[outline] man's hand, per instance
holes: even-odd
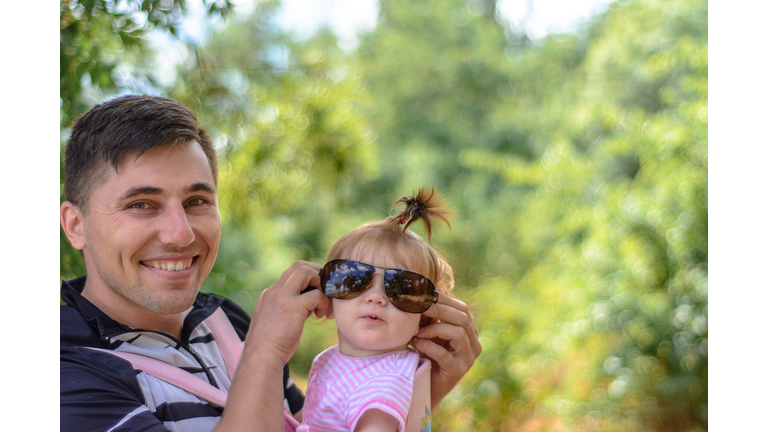
[[[298,346],[305,321],[314,313],[319,318],[327,315],[331,305],[329,298],[323,294],[322,290],[313,290],[300,294],[306,287],[320,285],[320,265],[304,261],[297,261],[283,273],[281,277],[272,285],[262,291],[254,313],[246,341],[246,349],[254,348],[260,351],[266,350],[282,359],[284,365],[291,358]]]
[[[298,347],[304,324],[312,313],[319,317],[326,316],[331,306],[331,301],[319,290],[313,290],[303,294],[299,293],[309,286],[320,286],[319,265],[299,260],[283,273],[279,280],[263,291],[257,304],[245,342],[242,356],[234,376],[222,418],[215,430],[219,432],[229,431],[238,432],[252,431],[267,432],[284,432],[283,403],[283,368]]]
[[[431,382],[431,402],[433,412],[444,397],[455,387],[463,376],[467,373],[482,350],[478,337],[478,331],[474,323],[473,318],[466,304],[456,299],[440,293],[438,302],[423,314],[438,321],[424,327],[411,341],[411,345],[424,356],[432,359]]]

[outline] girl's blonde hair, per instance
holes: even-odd
[[[415,196],[402,197],[393,204],[393,208],[403,203],[407,206],[398,216],[391,216],[383,220],[366,223],[356,228],[336,241],[328,252],[326,261],[347,258],[354,252],[364,254],[375,249],[385,247],[393,252],[392,258],[400,265],[429,278],[438,290],[447,295],[454,286],[453,270],[447,262],[431,245],[432,219],[440,219],[450,226],[451,211],[443,207],[443,200],[434,188],[427,189],[421,188]],[[422,220],[428,240],[426,241],[418,235],[407,229],[410,225],[418,220]]]

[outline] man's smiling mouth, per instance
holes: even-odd
[[[191,267],[196,257],[187,257],[189,258],[170,259],[166,259],[143,261],[142,262],[145,266],[152,267],[156,269],[159,269],[171,271],[180,271],[185,270]]]

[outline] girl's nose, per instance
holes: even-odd
[[[365,303],[374,303],[379,304],[383,306],[387,305],[388,301],[384,287],[383,282],[383,275],[379,274],[375,274],[369,287],[363,294],[364,298],[363,299]]]

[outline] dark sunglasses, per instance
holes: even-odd
[[[412,313],[423,313],[438,301],[438,293],[435,289],[434,284],[425,276],[409,271],[397,269],[384,269],[384,287],[387,297],[393,306],[402,311]],[[376,268],[370,265],[347,259],[338,259],[327,262],[321,273],[321,286],[324,292],[328,297],[336,299],[352,299],[362,294],[371,284]]]

